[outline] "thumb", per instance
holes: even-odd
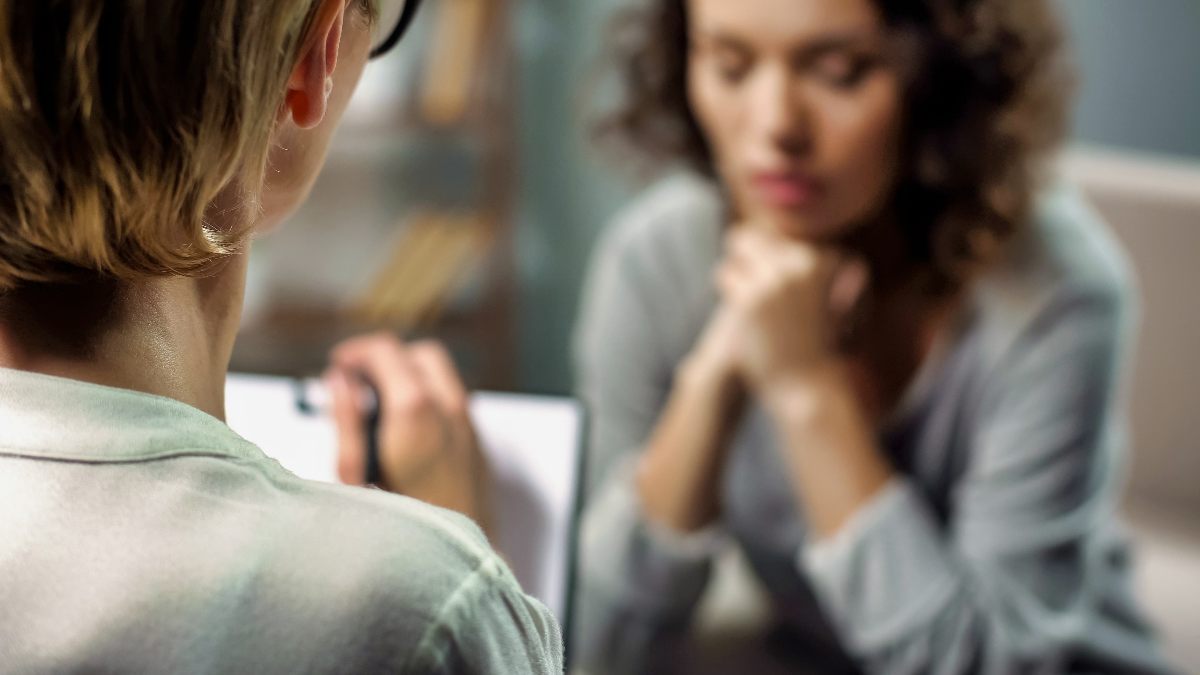
[[[363,485],[366,479],[366,446],[364,420],[358,404],[357,394],[344,370],[335,368],[328,371],[324,378],[332,403],[331,409],[336,428],[337,440],[337,468],[338,476],[342,483],[349,485]]]
[[[830,307],[834,316],[840,318],[844,318],[852,314],[859,304],[868,287],[870,280],[870,271],[867,265],[861,259],[855,259],[842,264],[835,273],[830,288]]]

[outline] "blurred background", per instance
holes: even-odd
[[[372,64],[310,203],[286,227],[256,244],[243,333],[232,366],[239,371],[308,375],[322,370],[327,349],[342,337],[378,327],[413,335],[434,335],[450,344],[472,385],[493,389],[558,394],[571,392],[570,336],[591,247],[607,221],[640,187],[597,154],[588,137],[589,112],[596,96],[598,56],[610,17],[625,0],[428,0],[410,39],[385,60]],[[1131,399],[1134,451],[1126,509],[1132,536],[1141,544],[1138,589],[1158,619],[1174,658],[1191,670],[1200,671],[1200,445],[1191,423],[1200,410],[1200,366],[1194,351],[1200,340],[1200,49],[1200,0],[1058,0],[1082,75],[1073,141],[1062,160],[1062,172],[1083,187],[1123,240],[1138,271],[1143,299],[1143,326]]]

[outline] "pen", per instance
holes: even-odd
[[[358,379],[360,396],[359,409],[366,412],[363,416],[364,432],[366,440],[366,462],[365,483],[377,486],[383,479],[380,461],[378,431],[381,417],[378,392],[375,386],[364,376],[360,374],[354,379]],[[311,416],[329,415],[332,407],[331,397],[322,381],[315,378],[298,378],[293,380],[296,407],[301,413]]]

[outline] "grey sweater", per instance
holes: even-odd
[[[585,298],[577,345],[581,392],[593,415],[588,467],[590,479],[582,540],[578,643],[580,659],[595,673],[669,672],[668,645],[684,632],[709,577],[713,554],[724,545],[740,545],[773,599],[787,650],[817,672],[960,673],[1162,672],[1166,668],[1130,593],[1130,558],[1115,519],[1126,441],[1120,410],[1124,365],[1135,321],[1129,269],[1106,229],[1073,191],[1060,187],[1045,196],[1029,229],[1007,258],[973,287],[967,312],[919,371],[902,404],[878,435],[880,446],[901,475],[833,540],[815,541],[788,483],[775,430],[761,409],[753,405],[736,436],[723,483],[723,516],[715,532],[684,538],[657,531],[644,521],[633,488],[633,464],[664,407],[676,368],[696,341],[717,301],[710,279],[721,254],[724,208],[715,186],[692,176],[676,176],[654,187],[617,222],[598,251]]]

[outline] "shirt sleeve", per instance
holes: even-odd
[[[653,672],[651,661],[670,652],[662,646],[685,634],[688,622],[706,586],[711,570],[712,551],[721,544],[720,533],[710,532],[685,537],[660,531],[645,521],[635,489],[634,474],[637,458],[653,429],[669,394],[671,371],[661,336],[655,330],[668,316],[654,316],[655,288],[650,271],[635,258],[639,252],[623,246],[618,238],[601,248],[586,292],[577,340],[577,361],[580,390],[591,417],[587,470],[590,480],[581,532],[575,652],[584,668],[603,673]]]
[[[872,673],[969,673],[1063,672],[1072,647],[1090,628],[1104,585],[1114,583],[1100,533],[1115,514],[1117,453],[1123,445],[1118,415],[1122,345],[1128,329],[1116,294],[1082,292],[1047,304],[996,370],[970,436],[971,466],[954,496],[948,522],[940,522],[919,490],[903,479],[895,480],[832,539],[809,544],[798,561],[813,581],[820,600],[850,649]]]
[[[557,621],[544,605],[523,593],[514,577],[504,564],[494,555],[486,558],[448,597],[417,647],[412,660],[403,672],[417,674],[442,673],[471,673],[477,675],[560,675],[564,672],[562,636]]]

